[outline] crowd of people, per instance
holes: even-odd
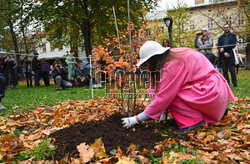
[[[74,51],[70,51],[70,53],[65,60],[58,58],[54,61],[48,61],[44,58],[38,61],[38,53],[35,52],[32,61],[26,55],[21,62],[20,66],[18,67],[15,61],[9,56],[4,56],[0,54],[0,80],[1,84],[0,89],[0,109],[4,108],[1,103],[1,101],[4,96],[5,89],[15,88],[18,84],[18,80],[20,79],[20,72],[25,79],[26,79],[27,87],[32,87],[34,78],[34,87],[40,87],[40,80],[43,79],[45,87],[50,85],[50,79],[53,79],[56,86],[56,91],[71,87],[79,87],[89,85],[91,78],[90,73],[92,69],[100,69],[99,76],[94,76],[92,82],[96,84],[106,80],[108,75],[104,72],[112,70],[113,73],[119,73],[122,69],[113,63],[109,63],[101,57],[100,60],[90,63],[88,58],[81,60],[78,58],[78,54]],[[232,83],[234,87],[238,87],[235,68],[238,67],[235,65],[237,58],[235,51],[236,43],[236,35],[230,32],[230,25],[226,24],[224,26],[224,33],[219,37],[217,45],[219,54],[215,56],[212,50],[214,44],[213,37],[209,33],[208,29],[205,28],[195,35],[195,46],[201,54],[202,53],[220,72],[222,68],[223,75],[229,85],[230,85],[230,79],[229,81],[228,70],[231,74]],[[139,79],[150,82],[148,78],[149,74],[144,64],[136,69],[136,73]],[[169,43],[168,39],[163,39],[161,46],[165,48],[169,47]]]
[[[36,88],[41,86],[40,81],[43,80],[45,86],[50,86],[51,80],[56,84],[56,91],[60,91],[60,89],[64,89],[70,87],[80,87],[89,85],[91,77],[90,75],[91,69],[98,68],[100,76],[93,76],[93,84],[99,83],[107,78],[107,76],[104,72],[108,70],[106,68],[109,64],[111,67],[111,63],[107,63],[102,57],[98,61],[94,61],[93,60],[91,64],[88,57],[82,60],[79,59],[77,52],[71,50],[69,55],[64,59],[62,58],[58,58],[54,60],[47,60],[43,57],[40,61],[38,58],[39,54],[35,52],[31,60],[27,55],[23,58],[18,66],[11,56],[4,56],[0,54],[0,72],[1,77],[4,77],[5,83],[2,84],[7,89],[15,88],[18,84],[18,81],[24,79],[26,80],[27,87],[31,87],[33,86]],[[118,66],[115,70],[119,70]]]
[[[195,39],[195,48],[198,48],[198,51],[205,55],[210,62],[217,68],[220,73],[222,68],[223,77],[224,76],[230,86],[230,80],[228,74],[228,70],[231,74],[231,80],[232,82],[234,87],[237,87],[238,85],[237,83],[236,72],[238,72],[239,66],[239,62],[236,62],[237,60],[243,62],[242,60],[236,51],[237,46],[236,48],[237,39],[235,34],[230,31],[230,25],[226,23],[223,27],[224,32],[218,39],[217,46],[219,54],[216,56],[214,55],[212,50],[213,46],[214,45],[212,36],[209,33],[208,29],[204,28],[201,32],[197,33]]]

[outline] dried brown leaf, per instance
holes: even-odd
[[[94,143],[93,145],[92,143],[91,147],[94,149],[95,155],[97,158],[101,159],[105,157],[108,157],[106,153],[104,145],[102,141],[102,138],[98,138],[100,139],[96,139]]]
[[[78,150],[80,154],[80,158],[82,162],[88,162],[93,158],[95,153],[93,148],[89,146],[84,143],[81,144],[77,146],[77,150]]]

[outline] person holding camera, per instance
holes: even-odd
[[[207,28],[203,28],[201,32],[197,33],[195,39],[195,48],[198,48],[198,51],[207,57],[209,61],[210,61],[213,65],[215,61],[215,57],[212,52],[213,42],[213,38],[210,36],[208,31]],[[200,34],[201,36],[199,39]]]
[[[27,56],[26,55],[22,62],[22,70],[25,75],[27,86],[28,87],[32,87],[32,71],[31,62],[29,61]]]
[[[5,96],[5,91],[7,84],[6,86],[7,82],[6,79],[2,73],[0,73],[0,110],[2,110],[6,109],[6,107],[2,105],[2,100]]]
[[[12,84],[13,88],[17,88],[16,87],[18,84],[16,69],[16,64],[12,59],[10,56],[7,56],[3,64],[3,74],[6,79],[7,85],[7,89],[10,89]]]
[[[53,77],[56,84],[57,91],[61,91],[60,90],[61,85],[63,89],[72,87],[73,86],[72,83],[69,82],[67,77],[67,73],[65,69],[64,70],[61,64],[55,64],[54,66],[54,70],[52,72],[52,77]]]

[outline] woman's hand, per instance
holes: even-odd
[[[230,56],[230,54],[226,52],[225,51],[224,56],[227,58],[231,57]]]
[[[134,126],[134,125],[139,123],[136,118],[136,116],[132,116],[134,117],[128,117],[120,119],[122,120],[122,123],[123,127],[127,129],[133,126]]]

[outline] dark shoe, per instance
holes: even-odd
[[[228,113],[229,108],[227,107],[221,120],[225,119],[224,118],[224,116],[225,118]]]
[[[198,123],[192,126],[190,126],[186,128],[179,129],[175,130],[172,131],[175,133],[177,133],[182,135],[187,133],[189,131],[196,129],[198,127],[200,127],[206,122],[203,120]]]
[[[0,110],[3,110],[7,108],[5,107],[4,107],[0,102]]]

